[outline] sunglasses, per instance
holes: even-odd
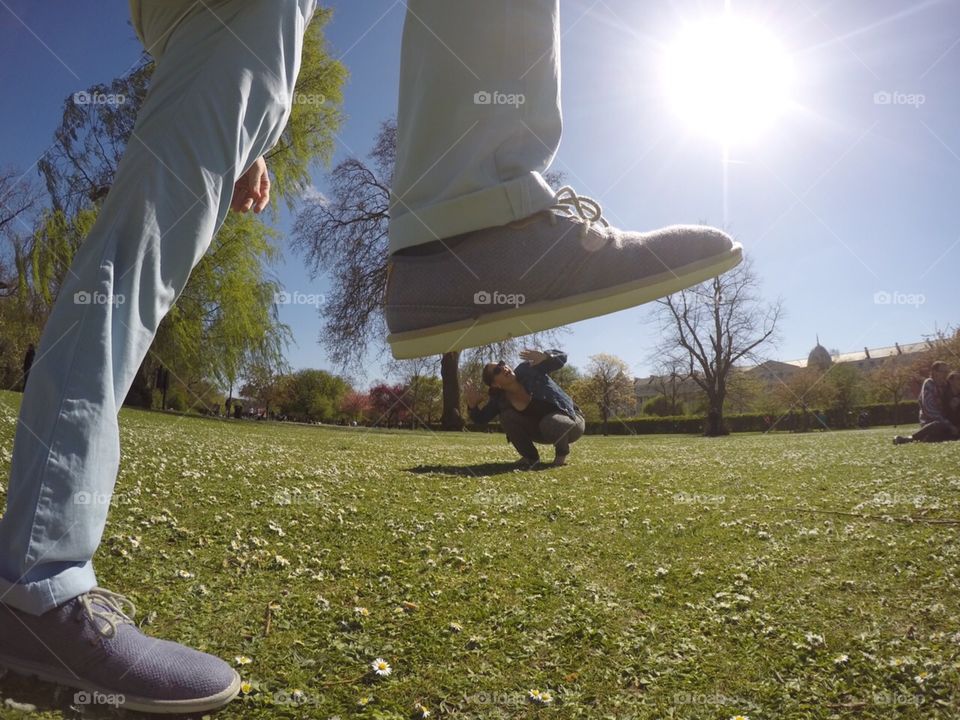
[[[499,361],[485,377],[484,380],[487,385],[491,385],[495,377],[503,372],[506,364],[504,361]]]

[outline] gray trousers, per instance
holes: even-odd
[[[922,426],[917,432],[913,433],[912,438],[915,442],[940,442],[958,439],[953,435],[951,426],[949,422],[941,421],[933,421]]]
[[[578,414],[576,421],[560,411],[543,417],[539,422],[511,408],[500,412],[500,422],[509,440],[522,457],[530,459],[538,459],[540,454],[533,443],[554,444],[557,455],[565,456],[569,453],[569,445],[577,440],[583,435],[585,428],[584,418]]]

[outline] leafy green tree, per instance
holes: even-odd
[[[261,365],[281,367],[290,330],[279,321],[274,300],[280,287],[265,272],[280,254],[273,244],[275,234],[259,217],[231,214],[192,274],[175,308],[163,319],[154,342],[135,380],[131,396],[150,397],[148,384],[158,366],[166,367],[197,404],[205,402],[200,390],[211,379],[231,390],[249,368]],[[147,58],[130,72],[106,85],[96,85],[89,91],[125,96],[123,103],[79,103],[69,96],[51,148],[38,165],[46,185],[52,208],[21,252],[18,265],[21,294],[39,296],[48,311],[77,248],[96,218],[98,203],[108,191],[147,90],[155,65]],[[269,217],[276,219],[281,201],[291,208],[310,183],[310,169],[316,163],[329,161],[341,120],[342,86],[347,73],[343,65],[329,54],[323,32],[331,11],[319,9],[307,31],[290,118],[276,146],[265,156],[273,183]],[[36,319],[42,325],[45,315]]]
[[[877,402],[889,402],[896,405],[903,401],[908,395],[912,383],[916,378],[916,372],[912,365],[901,361],[898,357],[889,357],[868,375],[866,379],[872,395]]]
[[[609,354],[601,353],[591,356],[584,388],[589,403],[597,406],[603,425],[603,434],[607,435],[609,418],[623,414],[633,415],[632,405],[634,400],[633,385],[629,375],[629,368],[621,358]]]
[[[828,374],[828,381],[830,389],[830,402],[828,406],[840,418],[839,423],[842,428],[853,424],[852,412],[864,401],[864,383],[862,373],[855,367],[845,363],[833,365]]]
[[[643,414],[664,417],[670,416],[676,413],[673,412],[675,406],[671,403],[670,399],[663,395],[658,395],[645,402],[642,409]]]
[[[410,411],[416,424],[423,425],[428,425],[440,418],[443,403],[442,394],[442,380],[435,376],[425,376],[411,377],[407,384]]]
[[[560,386],[565,389],[571,386],[582,377],[580,371],[573,365],[568,364],[550,374],[553,380]]]
[[[287,376],[282,396],[279,405],[280,412],[296,419],[312,422],[316,421],[331,422],[339,417],[340,405],[344,398],[352,389],[347,381],[343,378],[323,370],[315,369],[304,369]]]

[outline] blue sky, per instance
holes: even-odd
[[[757,20],[776,35],[793,60],[792,106],[757,144],[731,148],[725,214],[722,154],[716,141],[691,134],[663,100],[660,57],[682,26],[724,11],[724,0],[639,3],[632,0],[565,0],[561,3],[564,135],[555,165],[579,192],[599,199],[611,223],[638,231],[686,221],[725,225],[752,257],[768,297],[782,296],[787,312],[781,326],[782,342],[772,355],[782,360],[806,356],[818,333],[824,345],[844,351],[909,342],[957,322],[957,270],[960,265],[960,91],[960,4],[950,0],[909,4],[885,0],[853,1],[730,2],[732,13]],[[75,0],[69,3],[31,0],[1,0],[0,5],[0,74],[5,100],[0,120],[0,165],[29,170],[49,145],[67,95],[127,71],[141,51],[129,22],[126,0]],[[327,33],[334,54],[341,55],[350,72],[336,158],[367,152],[381,120],[395,112],[403,2],[353,0],[329,3],[336,13]],[[563,342],[573,364],[584,367],[593,353],[606,352],[622,356],[638,375],[648,371],[657,333],[649,305],[574,325]],[[281,318],[292,326],[296,343],[288,353],[293,367],[330,367],[317,339],[321,321],[311,306],[283,306]],[[275,272],[290,291],[324,293],[327,282],[306,278],[300,260],[285,245],[285,261]],[[383,375],[378,359],[370,357],[361,385]],[[323,169],[315,172],[315,186],[324,190]],[[292,218],[284,216],[279,229],[289,234]]]

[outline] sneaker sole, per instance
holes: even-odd
[[[715,277],[737,266],[742,260],[742,246],[736,242],[728,252],[639,280],[572,296],[482,315],[476,318],[398,333],[391,333],[387,339],[395,359],[411,359],[494,343],[638,306],[683,290]]]
[[[140,697],[95,685],[57,668],[13,658],[0,654],[0,666],[20,675],[74,688],[82,692],[97,693],[104,696],[123,697],[123,701],[115,706],[119,708],[154,714],[189,714],[215,710],[226,705],[240,693],[241,677],[234,671],[235,676],[231,685],[220,693],[208,697],[185,700],[172,700],[166,701]]]

